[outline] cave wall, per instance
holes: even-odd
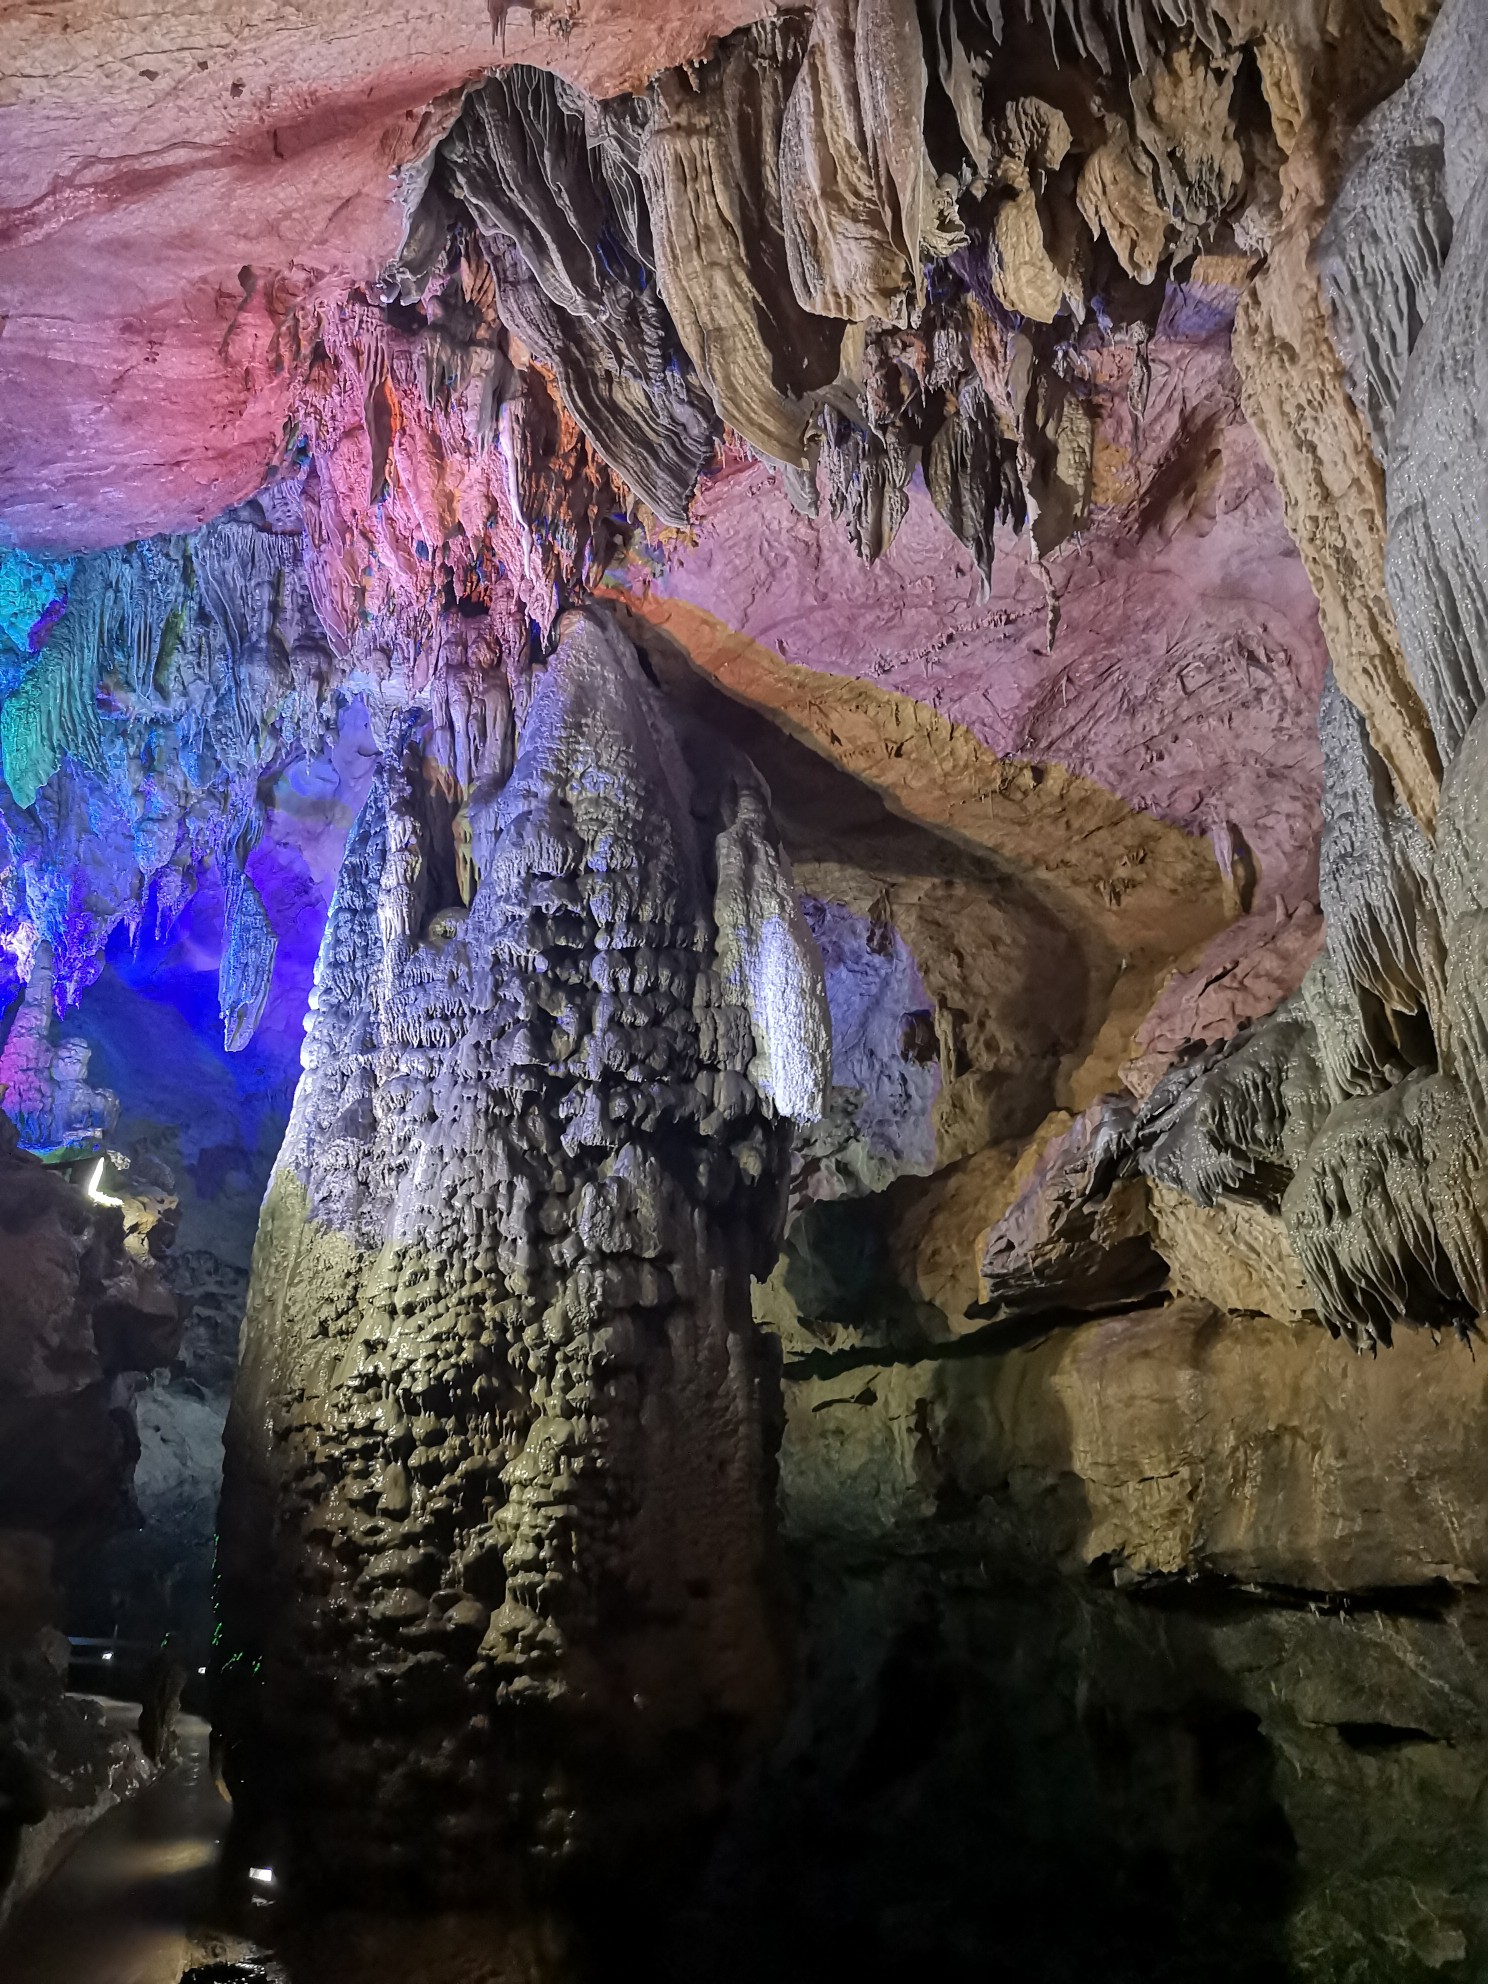
[[[986,1333],[968,1354],[823,1354],[806,1338],[787,1356],[781,1502],[786,1541],[801,1567],[815,1658],[748,1838],[763,1875],[730,1925],[759,1965],[861,1960],[875,1976],[915,1959],[974,1976],[989,1951],[1031,1975],[1408,1980],[1477,1974],[1488,1939],[1479,1811],[1488,1764],[1480,1550],[1482,1371],[1464,1352],[1415,1335],[1375,1361],[1318,1340],[1317,1324],[1235,1317],[1190,1299],[1012,1343]]]
[[[64,1579],[80,1552],[133,1517],[133,1477],[140,1446],[133,1399],[142,1375],[173,1357],[181,1339],[177,1306],[141,1250],[128,1247],[121,1210],[101,1205],[62,1173],[17,1147],[15,1129],[6,1118],[0,1121],[0,1271],[6,1296],[0,1342],[0,1809],[0,1921],[45,1874],[78,1830],[150,1774],[138,1751],[94,1707],[66,1693],[71,1653],[62,1632]]]

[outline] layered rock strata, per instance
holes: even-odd
[[[780,1491],[786,1538],[811,1571],[807,1602],[814,1655],[792,1746],[783,1746],[744,1825],[755,1880],[726,1924],[741,1976],[770,1964],[792,1978],[841,1955],[886,1968],[923,1960],[948,1976],[973,1976],[989,1942],[1035,1976],[1162,1980],[1287,1978],[1311,1984],[1420,1984],[1481,1969],[1488,1951],[1488,1898],[1475,1818],[1488,1777],[1488,1623],[1482,1606],[1484,1369],[1461,1345],[1413,1335],[1373,1361],[1300,1327],[1183,1300],[1011,1345],[992,1333],[954,1352],[788,1357]]]

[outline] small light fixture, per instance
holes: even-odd
[[[205,1676],[208,1670],[206,1666],[199,1666],[197,1671],[199,1676]]]
[[[94,1202],[107,1206],[119,1206],[123,1202],[118,1198],[104,1192],[100,1189],[107,1159],[100,1155],[85,1188],[86,1194]]]
[[[273,1869],[266,1867],[251,1867],[248,1871],[250,1881],[263,1886],[272,1886],[274,1882]]]
[[[115,1656],[111,1650],[107,1650],[102,1653],[101,1657],[104,1662],[111,1662]]]

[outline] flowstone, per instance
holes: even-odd
[[[682,731],[609,621],[571,612],[521,722],[514,765],[508,735],[464,755],[415,712],[388,752],[351,839],[322,947],[294,1115],[264,1206],[227,1447],[219,1698],[239,1811],[286,1827],[295,1864],[325,1883],[443,1901],[480,1898],[518,1852],[545,1866],[620,1860],[708,1813],[771,1723],[781,1680],[770,1522],[779,1387],[768,1344],[751,1326],[748,1277],[769,1271],[779,1245],[791,1124],[819,1115],[830,1076],[830,1032],[820,966],[753,767],[706,733]]]

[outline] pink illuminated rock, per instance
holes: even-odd
[[[65,8],[30,3],[6,11],[6,74],[0,92],[0,506],[7,540],[43,549],[99,547],[163,529],[188,528],[255,491],[283,436],[295,305],[321,284],[369,279],[397,246],[403,221],[391,175],[436,140],[465,83],[507,59],[551,65],[600,96],[639,85],[662,67],[700,55],[713,37],[766,10],[758,0],[657,0],[641,10],[618,0],[508,10],[498,33],[483,0],[438,0],[417,11],[334,0],[307,13],[235,8],[220,0],[148,11],[81,0]]]
[[[1060,615],[1051,652],[1045,586],[1023,540],[1003,535],[987,599],[970,558],[946,530],[917,480],[900,534],[873,567],[859,562],[840,528],[798,515],[773,470],[758,464],[733,465],[704,485],[695,507],[695,543],[673,553],[660,573],[632,571],[630,584],[698,606],[791,662],[907,694],[968,729],[1000,757],[1066,766],[1156,817],[1211,838],[1243,906],[1285,916],[1315,896],[1321,762],[1314,723],[1326,657],[1311,589],[1285,529],[1279,496],[1238,400],[1224,316],[1195,339],[1161,334],[1152,347],[1152,391],[1135,447],[1126,395],[1129,352],[1104,351],[1097,360],[1096,510],[1091,528],[1048,562]]]

